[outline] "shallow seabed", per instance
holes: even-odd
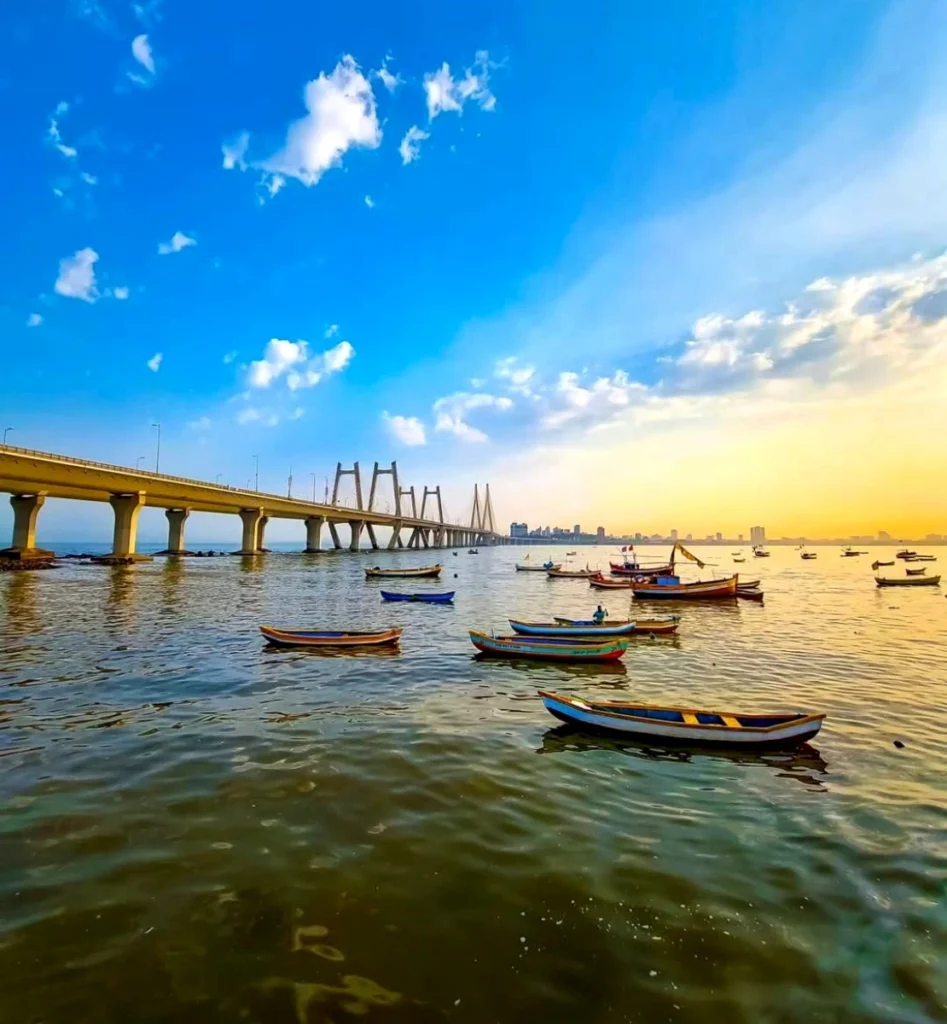
[[[458,591],[456,606],[385,605],[361,571],[368,563],[421,564],[427,553],[292,555],[155,562],[121,570],[74,564],[51,572],[0,575],[0,1022],[115,1022],[530,1021],[927,1021],[947,1019],[947,608],[943,588],[881,592],[874,587],[868,557],[844,559],[827,547],[810,563],[788,548],[738,567],[764,580],[766,604],[647,605],[648,612],[683,614],[677,640],[636,640],[619,670],[474,661],[467,628],[504,628],[506,617],[588,616],[598,597],[583,582],[512,572],[524,549],[482,549],[478,556],[442,552],[443,580],[413,587]],[[568,732],[543,711],[536,688],[739,710],[814,709],[829,714],[817,743],[796,752],[730,756],[617,744]],[[260,623],[317,627],[405,626],[401,652],[333,656],[265,650],[255,627]],[[607,550],[587,547],[575,561],[606,566]],[[626,614],[626,595],[602,594],[613,615]],[[706,553],[731,572],[729,552]]]

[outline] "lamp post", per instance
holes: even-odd
[[[291,465],[289,469],[288,482],[288,488],[287,497],[290,498],[292,497],[292,484],[293,480],[292,471]]]
[[[316,475],[313,471],[310,475],[312,479],[312,501],[314,505],[316,502]]]
[[[215,484],[219,485],[222,474],[221,473],[217,473],[215,477]]]
[[[155,468],[156,475],[159,472],[160,458],[161,423],[153,423],[151,427],[157,429],[156,455]]]
[[[255,461],[255,465],[254,486],[255,491],[259,491],[258,481],[259,473],[259,455],[254,453],[253,457]]]
[[[140,470],[140,465],[142,461],[143,461],[145,457],[143,456],[138,456],[136,459],[136,471]]]
[[[4,428],[3,434],[3,438],[2,443],[6,444],[7,435],[10,431],[14,429],[12,426],[7,426],[9,427]]]

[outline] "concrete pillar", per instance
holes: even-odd
[[[388,549],[391,550],[401,546],[403,542],[401,540],[400,533],[402,525],[400,521],[399,521],[394,524],[391,537],[388,544]]]
[[[264,537],[265,527],[269,521],[270,517],[266,515],[263,515],[260,520],[258,530],[257,542],[259,551],[264,553],[267,549],[265,548]]]
[[[336,522],[329,521],[328,524],[334,547],[337,550],[342,550],[342,545],[338,533]]]
[[[424,548],[430,548],[430,529],[423,529],[419,531],[420,535],[420,538]]]
[[[368,535],[372,550],[378,550],[379,545],[376,537],[373,524],[369,523],[365,523],[365,529]]]
[[[349,547],[349,551],[356,552],[360,549],[359,544],[362,530],[364,523],[360,520],[354,520],[349,522],[351,533],[351,539]]]
[[[167,548],[167,554],[183,554],[185,550],[184,540],[185,534],[185,524],[190,510],[186,508],[180,509],[167,509],[165,513],[169,524],[169,532]]]
[[[260,553],[260,523],[264,517],[262,508],[246,508],[240,510],[239,515],[242,521],[243,528],[241,548],[237,553],[243,555],[254,555]]]
[[[140,512],[145,502],[145,491],[133,492],[135,493],[113,494],[109,499],[114,511],[115,519],[114,524],[112,558],[132,558],[136,556],[137,523]]]
[[[309,516],[305,521],[307,535],[307,539],[305,553],[315,553],[321,551],[321,530],[324,523],[326,521],[324,516]]]
[[[36,522],[39,510],[44,504],[46,492],[39,492],[35,494],[14,494],[9,498],[14,514],[14,523],[12,545],[0,552],[0,557],[12,560],[48,559],[54,557],[54,552],[36,548],[35,543]]]

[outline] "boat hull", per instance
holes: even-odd
[[[268,643],[277,647],[336,648],[348,648],[399,644],[403,629],[395,628],[372,632],[321,631],[295,630],[280,630],[270,626],[264,625],[258,628]]]
[[[615,661],[624,656],[629,640],[621,638],[610,639],[599,643],[573,643],[566,639],[511,637],[492,637],[480,632],[470,631],[471,642],[481,652],[489,656],[563,662],[584,662]]]
[[[550,570],[545,566],[535,565],[537,566],[516,564],[515,569],[519,572],[539,572],[546,573]],[[561,565],[553,565],[551,569],[559,569]]]
[[[756,716],[608,702],[588,702],[546,691],[538,691],[545,707],[557,719],[585,730],[629,738],[699,746],[753,748],[751,749],[793,746],[806,742],[818,734],[825,716],[807,714]]]
[[[929,577],[923,576],[918,576],[903,578],[885,578],[875,577],[875,581],[878,587],[916,587],[927,586],[932,587],[939,586],[941,577],[938,575]]]
[[[660,619],[644,619],[638,618],[634,619],[632,635],[669,634],[677,632],[680,620],[678,615]],[[596,625],[590,620],[578,620],[556,617],[554,621],[557,626],[587,626]],[[603,625],[609,625],[608,619]]]
[[[635,584],[632,589],[635,599],[722,599],[736,597],[738,588],[738,575],[722,580],[717,580],[700,583],[668,584]]]
[[[619,623],[604,623],[598,625],[591,622],[578,624],[542,623],[529,623],[509,619],[509,624],[515,633],[526,636],[562,638],[604,638],[633,635],[637,626],[634,621]]]
[[[440,564],[433,566],[403,569],[372,567],[364,570],[366,579],[385,578],[401,579],[406,578],[435,578],[439,576],[443,568]]]
[[[662,575],[674,572],[674,562],[661,565],[649,566],[643,566],[632,564],[628,564],[610,563],[610,570],[613,575],[622,576],[647,576]]]
[[[432,594],[416,593],[409,594],[381,591],[381,596],[384,601],[391,602],[404,602],[438,604],[450,604],[454,601],[455,592],[449,592]]]

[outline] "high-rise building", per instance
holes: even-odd
[[[573,528],[573,533],[576,538],[580,537],[581,532],[581,528],[580,524],[575,524]]]
[[[766,541],[765,527],[761,526],[752,526],[750,530],[750,541],[752,545],[763,545]]]
[[[596,532],[597,543],[604,543],[605,539],[605,528],[602,526],[598,526]]]
[[[883,529],[878,532],[878,541],[881,543],[891,543],[891,537],[889,533]]]
[[[723,536],[722,534],[719,530],[716,534],[716,542],[720,544],[723,540]]]
[[[738,536],[738,540],[740,544],[744,543],[744,534],[740,533]]]
[[[510,538],[523,538],[528,537],[529,532],[527,522],[519,523],[513,522],[510,526]]]
[[[678,538],[678,530],[673,528],[670,532],[670,537],[673,542],[677,542]]]

